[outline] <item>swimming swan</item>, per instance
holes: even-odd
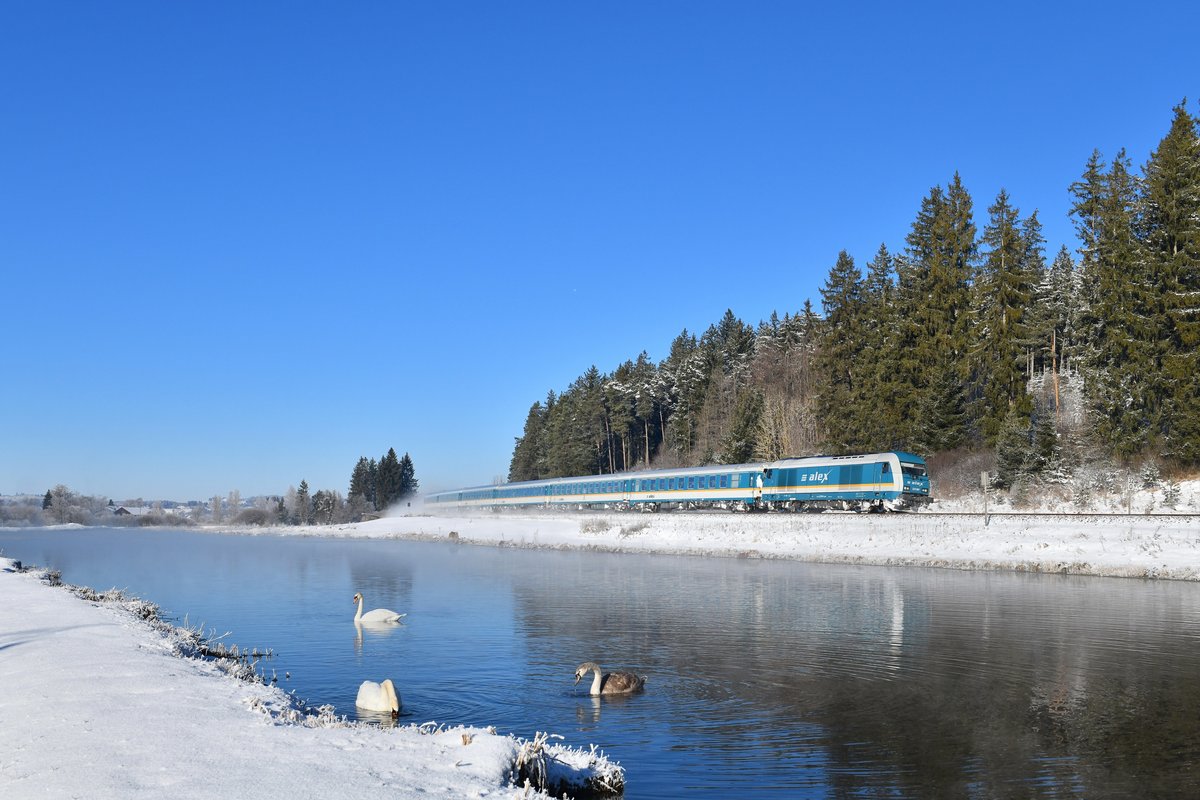
[[[360,685],[356,700],[356,706],[367,710],[381,712],[390,712],[393,717],[398,716],[401,708],[401,699],[390,679],[386,679],[381,683],[370,681],[365,681]]]
[[[355,623],[399,622],[407,614],[399,614],[393,611],[386,609],[375,609],[364,614],[362,609],[364,600],[362,593],[356,593],[353,599],[358,605],[358,609],[354,619]]]
[[[602,674],[601,667],[593,662],[586,662],[579,665],[575,672],[575,682],[576,686],[589,670],[594,673],[594,678],[589,691],[590,695],[595,696],[606,694],[626,694],[642,690],[645,682],[646,678],[627,671],[616,671]]]

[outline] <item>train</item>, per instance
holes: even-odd
[[[919,509],[931,502],[929,473],[923,457],[907,452],[892,451],[857,455],[796,457],[761,463],[697,467],[547,479],[466,488],[427,494],[424,499],[427,509],[474,509],[527,508],[531,507],[657,511],[704,508],[737,511],[811,511],[836,510],[869,512]]]

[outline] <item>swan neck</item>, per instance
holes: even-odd
[[[361,620],[363,609],[363,599],[360,594],[357,605],[357,611],[354,619],[357,621]]]
[[[601,694],[601,670],[597,667],[593,667],[594,678],[591,686],[590,693],[592,695],[597,695]]]

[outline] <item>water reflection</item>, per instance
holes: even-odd
[[[401,627],[401,623],[378,623],[354,621],[355,635],[355,653],[361,656],[363,652],[364,638],[368,639],[373,638],[385,639],[396,633]]]

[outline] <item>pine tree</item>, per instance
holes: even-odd
[[[662,404],[662,385],[658,371],[650,360],[646,352],[642,351],[634,364],[631,380],[634,393],[633,404],[635,419],[640,427],[642,462],[645,467],[649,467],[654,452],[661,438]]]
[[[51,491],[47,490],[42,503],[42,510],[45,511],[51,509],[53,505],[53,497]]]
[[[967,436],[967,414],[965,409],[966,401],[963,383],[954,366],[946,365],[935,370],[930,377],[930,385],[922,394],[915,413],[915,422],[910,440],[919,452],[933,453],[955,449],[965,443]]]
[[[419,482],[415,475],[415,468],[409,453],[405,452],[399,463],[398,473],[399,475],[397,500],[405,500],[417,494],[419,486]]]
[[[819,394],[821,414],[827,420],[831,447],[834,452],[846,452],[857,448],[860,437],[855,425],[861,416],[862,388],[859,384],[858,366],[862,344],[862,277],[851,256],[844,249],[839,254],[821,290],[826,326],[821,348],[820,368],[825,381]]]
[[[900,339],[896,368],[898,390],[895,399],[899,419],[909,421],[901,437],[908,442],[964,441],[966,432],[965,417],[960,420],[957,408],[963,400],[967,370],[968,326],[970,303],[970,282],[977,249],[971,199],[957,173],[945,192],[935,186],[924,201],[907,237],[907,253],[898,263],[897,326]],[[936,411],[953,429],[938,433],[931,428],[937,421],[922,415]]]
[[[394,448],[389,448],[388,453],[379,461],[376,483],[376,507],[378,511],[383,511],[400,498],[400,464]]]
[[[753,458],[763,410],[763,397],[757,390],[749,389],[740,394],[735,405],[729,430],[721,445],[721,451],[718,455],[718,462],[738,464],[745,463]]]
[[[378,462],[373,458],[368,460],[367,471],[367,488],[366,499],[375,509],[379,509],[377,488],[378,484]]]
[[[1012,487],[1028,476],[1033,453],[1031,435],[1030,418],[1014,408],[1001,423],[996,442],[997,476],[996,485],[1000,488]]]
[[[360,498],[365,504],[370,490],[370,461],[365,457],[360,457],[352,472],[347,496],[349,500]]]
[[[296,519],[298,524],[303,525],[311,524],[313,511],[309,492],[309,488],[306,480],[302,480],[296,493],[295,506]]]
[[[633,452],[639,434],[636,407],[636,387],[634,383],[634,363],[628,360],[618,366],[603,388],[606,409],[608,413],[608,432],[607,445],[609,456],[609,472],[625,471],[636,459]]]
[[[986,442],[994,442],[1004,421],[1015,406],[1025,404],[1026,355],[1031,339],[1024,316],[1032,298],[1033,278],[1032,260],[1040,258],[1040,231],[1033,217],[1034,234],[1022,231],[1017,208],[1011,205],[1006,192],[1002,188],[994,204],[989,207],[990,219],[982,238],[986,253],[973,286],[973,346],[970,358],[972,391],[975,408],[973,415]]]
[[[509,481],[521,481],[536,480],[547,476],[546,453],[547,420],[556,401],[555,393],[550,391],[545,407],[541,402],[535,402],[528,413],[522,436],[516,439],[508,476]]]
[[[868,271],[862,287],[861,335],[862,344],[858,357],[860,396],[856,425],[864,450],[889,449],[901,443],[900,425],[895,415],[895,397],[897,393],[894,365],[897,340],[896,322],[894,314],[895,273],[894,260],[885,245],[881,244],[874,259],[868,263]]]
[[[1142,244],[1136,236],[1137,180],[1128,170],[1128,159],[1122,150],[1104,174],[1097,153],[1090,158],[1082,180],[1072,185],[1075,202],[1072,209],[1083,246],[1081,252],[1086,303],[1083,320],[1088,348],[1085,359],[1088,370],[1086,385],[1099,436],[1119,455],[1128,457],[1146,448],[1160,433],[1162,421],[1161,357],[1157,337],[1161,315],[1154,307],[1158,301]]]
[[[1163,389],[1163,425],[1165,449],[1183,462],[1200,463],[1200,289],[1200,141],[1196,120],[1187,111],[1185,102],[1176,106],[1171,127],[1144,167],[1143,227],[1149,270],[1162,293],[1163,314],[1159,322],[1162,366],[1165,379]]]
[[[1028,325],[1033,355],[1033,368],[1035,372],[1063,372],[1069,370],[1069,360],[1076,344],[1075,328],[1079,305],[1075,265],[1066,247],[1062,246],[1049,267],[1043,266],[1035,277],[1032,302],[1028,315]]]
[[[669,417],[667,434],[668,446],[677,460],[682,461],[691,451],[695,444],[698,427],[699,414],[703,406],[710,375],[695,335],[684,329],[672,342],[668,356],[661,368],[665,381],[672,412]]]

